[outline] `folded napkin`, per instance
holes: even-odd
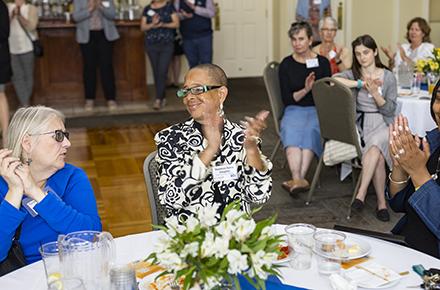
[[[305,288],[301,288],[289,285],[282,284],[278,277],[272,275],[267,278],[266,283],[266,289],[269,290],[281,289],[292,290],[296,289],[297,290],[306,290]],[[238,277],[240,284],[242,290],[255,290],[255,289],[247,280],[244,276],[240,275],[238,275]]]
[[[330,284],[331,285],[333,290],[356,290],[357,288],[357,286],[355,282],[353,281],[348,281],[338,274],[333,274],[329,276]]]

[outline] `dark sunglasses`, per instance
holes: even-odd
[[[52,136],[56,141],[61,143],[62,142],[64,141],[64,138],[66,138],[69,140],[70,133],[66,131],[58,130],[54,130],[56,131],[47,132],[43,133],[33,134],[30,136],[42,135],[53,134],[53,136]]]
[[[176,93],[179,98],[183,98],[187,96],[190,93],[194,95],[198,95],[204,93],[208,91],[222,87],[223,86],[216,85],[212,86],[204,85],[199,85],[201,86],[197,86],[190,88],[182,88],[177,91],[177,93]]]

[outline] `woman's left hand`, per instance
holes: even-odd
[[[246,121],[241,122],[245,127],[245,140],[244,145],[247,150],[256,148],[258,138],[260,138],[261,134],[267,127],[266,119],[269,115],[269,111],[262,110],[254,117],[245,117]]]
[[[44,192],[41,189],[36,183],[30,171],[29,165],[23,164],[17,168],[15,172],[19,177],[22,181],[24,194],[38,202],[42,200],[45,196]]]

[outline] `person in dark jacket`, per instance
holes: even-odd
[[[8,38],[9,38],[10,26],[8,9],[4,1],[0,0],[0,123],[2,134],[3,144],[3,148],[4,146],[6,138],[5,139],[9,120],[9,108],[7,100],[5,93],[5,84],[9,82],[11,78],[12,72],[11,74],[10,56]]]
[[[212,63],[213,49],[213,33],[211,19],[215,14],[215,8],[213,0],[176,0],[174,3],[175,8],[178,13],[180,20],[180,30],[183,40],[183,48],[189,64],[190,68],[192,68],[200,64]]]

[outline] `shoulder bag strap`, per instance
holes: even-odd
[[[34,40],[32,38],[29,33],[19,20],[17,19],[18,22],[20,26],[28,38],[31,42],[32,44]]]
[[[14,237],[14,240],[17,241],[19,240],[21,234],[22,224],[21,222],[20,224],[16,230]]]

